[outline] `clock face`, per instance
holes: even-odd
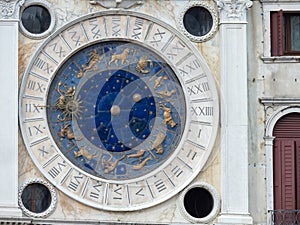
[[[106,41],[89,46],[71,56],[56,73],[48,91],[46,112],[51,135],[64,156],[76,166],[88,173],[101,178],[116,180],[126,180],[143,176],[149,173],[162,164],[171,156],[178,145],[184,132],[186,120],[186,109],[184,93],[179,81],[175,74],[168,64],[157,54],[140,45],[129,42],[119,41]]]
[[[200,55],[176,30],[153,18],[135,13],[123,13],[119,11],[95,14],[81,18],[63,27],[46,40],[34,56],[24,76],[20,93],[20,123],[24,141],[31,157],[44,176],[58,188],[71,197],[90,206],[108,210],[124,211],[137,210],[155,205],[173,196],[185,187],[201,170],[210,154],[216,135],[218,120],[218,100],[213,78]]]

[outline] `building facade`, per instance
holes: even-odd
[[[201,1],[165,0],[0,0],[0,34],[1,124],[1,165],[0,220],[2,224],[250,224],[297,224],[299,220],[300,198],[300,100],[299,96],[300,14],[300,0],[205,0]]]

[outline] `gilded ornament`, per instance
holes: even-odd
[[[136,93],[136,94],[133,95],[133,101],[135,102],[139,102],[142,98],[141,94]]]
[[[148,63],[151,69],[153,66],[153,62],[145,57],[141,57],[138,62],[136,68],[137,71],[142,73],[145,74],[149,73],[150,71],[151,70],[147,69],[148,67]]]
[[[154,84],[155,82],[154,87],[154,89],[157,89],[158,88],[163,84],[164,80],[169,80],[169,77],[167,76],[162,76],[158,77],[156,80],[155,78]]]
[[[160,97],[164,98],[168,98],[172,96],[172,95],[176,93],[176,90],[174,89],[170,91],[167,90],[159,92],[156,92],[156,95],[157,93]]]
[[[61,80],[58,84],[57,91],[60,95],[60,96],[57,101],[56,107],[60,110],[64,110],[66,108],[67,98],[68,97],[72,97],[74,96],[76,91],[76,87],[69,87],[63,86],[68,90],[64,91],[61,88],[62,84]]]
[[[104,173],[106,173],[106,174],[114,170],[115,170],[115,169],[119,163],[119,162],[125,158],[125,156],[122,157],[114,161],[112,161],[113,157],[112,154],[111,157],[106,161],[104,158],[102,161],[102,168],[104,168]]]
[[[177,125],[175,121],[173,120],[171,112],[171,108],[167,108],[167,107],[161,104],[160,105],[161,107],[164,112],[163,115],[164,120],[164,124],[170,125],[173,128]]]
[[[147,158],[140,163],[133,166],[132,167],[133,170],[139,170],[143,168],[148,162],[148,161],[152,160],[152,157],[149,157]]]
[[[128,158],[138,158],[143,156],[145,152],[146,151],[142,149],[137,152],[138,153],[128,155]]]
[[[79,141],[82,139],[76,139],[76,138],[72,130],[70,129],[72,128],[68,128],[72,125],[68,124],[64,125],[64,127],[61,123],[60,126],[60,132],[57,133],[59,137],[61,137],[62,140],[63,138],[67,137],[69,144],[72,140]]]
[[[117,66],[118,65],[118,61],[120,60],[122,65],[124,65],[127,61],[128,63],[128,61],[130,50],[129,48],[125,48],[122,53],[118,54],[116,54],[116,53],[111,56],[111,59],[108,64],[110,65],[110,64],[114,62]]]
[[[75,158],[77,158],[81,156],[85,157],[86,159],[91,160],[95,157],[95,154],[92,154],[87,151],[84,147],[81,147],[79,151],[78,152],[74,151]]]
[[[156,149],[156,153],[159,154],[163,154],[164,151],[163,150],[162,144],[166,137],[166,134],[164,133],[159,133],[156,137],[156,138],[152,144],[152,148],[155,149]]]
[[[97,69],[97,64],[101,59],[100,55],[98,53],[97,49],[95,49],[90,53],[89,54],[90,58],[89,59],[87,65],[82,65],[82,68],[84,69],[80,69],[80,71],[77,76],[78,78],[82,78],[82,77],[86,71],[91,71],[89,70],[95,69],[93,70]]]

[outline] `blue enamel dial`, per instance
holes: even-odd
[[[84,48],[72,55],[61,67],[57,72],[48,91],[47,104],[47,115],[50,131],[55,142],[65,157],[75,165],[84,171],[97,177],[112,180],[125,180],[137,178],[147,174],[161,165],[174,153],[181,139],[186,119],[186,108],[183,90],[177,77],[172,69],[165,60],[153,51],[138,44],[121,41],[108,41],[95,44]]]

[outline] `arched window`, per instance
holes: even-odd
[[[273,130],[273,136],[275,137],[273,149],[273,163],[274,207],[275,210],[300,210],[300,113],[289,113],[284,116],[278,120]]]

